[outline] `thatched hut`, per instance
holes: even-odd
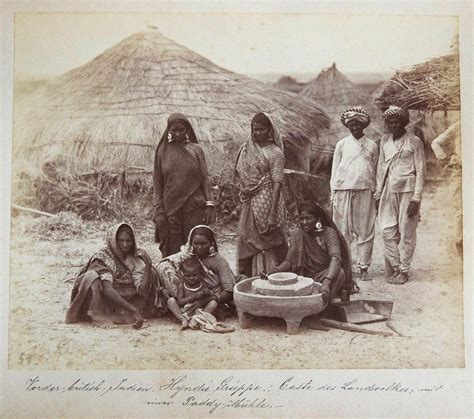
[[[121,214],[117,204],[123,197],[137,192],[141,196],[140,211],[146,206],[150,195],[154,151],[164,129],[168,115],[174,112],[181,112],[187,115],[207,156],[209,170],[221,184],[230,180],[238,148],[249,135],[251,118],[255,113],[263,111],[270,113],[282,133],[288,168],[309,172],[309,156],[312,144],[318,144],[321,131],[329,126],[329,119],[313,101],[279,89],[273,85],[257,81],[221,68],[202,56],[153,31],[132,35],[81,67],[74,69],[38,88],[29,98],[16,103],[14,123],[14,170],[19,188],[25,185],[24,171],[42,176],[33,193],[25,194],[17,200],[33,206],[37,204],[29,199],[35,194],[41,209],[52,211],[63,210],[77,211],[90,217],[110,213]]]
[[[411,122],[408,128],[421,138],[427,146],[439,135],[446,131],[449,127],[460,120],[460,87],[459,54],[455,44],[452,53],[448,55],[431,59],[423,63],[415,65],[406,70],[397,72],[390,80],[386,82],[380,90],[378,96],[374,98],[374,103],[381,112],[391,105],[397,105],[410,110]],[[430,147],[425,147],[429,161],[434,158]]]
[[[250,119],[256,112],[263,111],[271,113],[282,131],[289,166],[304,170],[310,167],[306,152],[313,143],[318,143],[321,130],[328,125],[328,118],[312,101],[281,90],[272,85],[257,81],[221,68],[205,58],[154,31],[132,35],[86,64],[68,72],[35,91],[21,108],[15,109],[14,146],[15,159],[25,155],[32,167],[39,167],[46,161],[60,158],[79,171],[121,170],[132,167],[151,168],[156,145],[166,124],[167,116],[173,112],[182,112],[188,116],[207,155],[212,173],[224,168],[229,172],[233,171],[229,165],[238,147],[246,138],[250,130]]]
[[[456,51],[454,53],[441,57],[434,58],[424,63],[418,64],[405,71],[398,71],[384,86],[379,96],[375,100],[377,107],[383,111],[391,105],[395,105],[404,107],[408,109],[425,111],[437,111],[460,110],[460,90],[459,55]]]
[[[307,85],[304,83],[298,82],[296,79],[290,76],[283,76],[278,79],[276,86],[286,91],[288,91],[294,93],[298,93]]]
[[[340,122],[340,114],[343,110],[353,106],[364,106],[370,114],[370,108],[367,106],[370,102],[369,96],[337,69],[336,65],[334,62],[331,67],[322,70],[316,78],[309,82],[307,86],[300,92],[301,96],[310,98],[316,101],[323,106],[331,120],[331,128],[323,133],[320,143],[313,145],[312,164],[311,162],[312,171],[318,172],[322,170],[330,170],[330,166],[333,152],[337,142],[349,134],[347,130]],[[365,131],[368,136],[374,139],[378,139],[382,130],[380,122],[376,119],[376,115],[371,114],[372,122]]]

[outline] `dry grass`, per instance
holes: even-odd
[[[391,105],[397,105],[409,109],[426,111],[447,110],[460,110],[460,84],[459,61],[459,54],[455,52],[452,54],[432,59],[424,63],[413,66],[409,71],[400,71],[390,80],[385,84],[383,90],[380,95],[375,101],[378,108],[382,110],[387,109]]]

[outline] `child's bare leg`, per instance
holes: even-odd
[[[203,309],[203,311],[210,313],[214,313],[217,308],[218,303],[214,300],[212,300],[208,303],[207,303]]]
[[[185,329],[189,326],[188,321],[183,315],[178,304],[176,299],[174,297],[170,297],[167,301],[167,305],[170,310],[174,315],[181,323],[181,329]]]

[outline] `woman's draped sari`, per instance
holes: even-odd
[[[255,256],[259,253],[280,246],[285,240],[284,230],[286,217],[286,211],[282,193],[278,203],[276,221],[276,228],[270,229],[268,224],[273,200],[273,187],[275,182],[283,182],[283,170],[284,160],[282,140],[276,127],[269,115],[265,114],[272,124],[273,139],[274,145],[262,147],[254,141],[251,134],[247,140],[242,146],[239,151],[235,166],[235,173],[240,182],[241,212],[238,229],[238,256],[240,260]]]
[[[106,298],[103,293],[103,281],[109,281],[120,296],[139,309],[143,317],[155,317],[165,311],[165,306],[160,298],[156,270],[152,268],[150,286],[146,297],[139,297],[137,291],[143,279],[145,270],[145,264],[139,253],[146,252],[136,247],[135,235],[131,226],[121,222],[109,230],[106,237],[106,246],[92,256],[77,276],[71,295],[71,304],[66,315],[66,323],[74,323],[83,321],[106,322],[111,322],[120,324],[131,323],[135,321],[131,313]],[[124,225],[129,227],[132,232],[134,244],[132,254],[126,257],[121,252],[117,242],[117,231]]]

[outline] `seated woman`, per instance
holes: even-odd
[[[212,299],[222,308],[233,300],[233,289],[235,282],[235,276],[230,267],[226,259],[219,253],[214,233],[208,226],[202,225],[198,225],[191,230],[188,238],[188,242],[182,247],[180,252],[163,259],[158,265],[157,269],[160,281],[164,289],[163,293],[167,299],[178,296],[178,287],[181,281],[179,277],[179,273],[185,260],[195,256],[202,266],[202,282],[210,291]],[[198,303],[194,302],[189,306],[192,311],[198,308]]]
[[[196,311],[197,308],[202,308],[202,310],[209,313],[213,313],[217,307],[216,299],[211,294],[211,290],[202,282],[203,272],[202,266],[197,257],[192,257],[183,261],[179,275],[182,281],[178,283],[177,290],[177,296],[168,298],[167,304],[170,310],[181,323],[181,330],[186,329],[189,325],[189,321]],[[196,303],[194,309],[192,309],[194,303]]]
[[[143,250],[137,248],[134,232],[130,224],[122,223],[113,227],[107,234],[105,247],[97,253],[92,256],[77,278],[71,296],[71,304],[66,315],[66,323],[72,323],[90,321],[97,323],[133,324],[133,328],[140,328],[143,323],[143,318],[155,317],[166,309],[159,297],[159,289],[156,271],[152,266],[150,256]]]
[[[290,240],[290,247],[285,261],[274,269],[270,273],[290,271],[302,276],[309,277],[322,284],[321,293],[325,302],[338,296],[345,300],[356,285],[352,280],[350,258],[346,243],[334,223],[326,212],[317,203],[305,203],[300,206],[299,212],[300,220],[300,228],[294,231]]]

